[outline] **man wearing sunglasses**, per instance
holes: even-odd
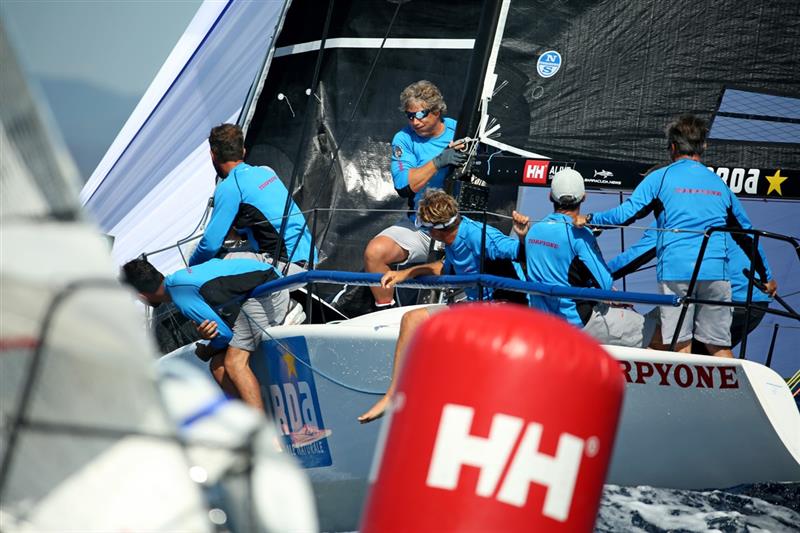
[[[385,229],[369,242],[364,253],[365,271],[384,273],[389,271],[392,264],[420,263],[427,260],[431,237],[415,225],[415,212],[419,201],[429,187],[442,188],[451,166],[463,165],[468,155],[452,145],[456,124],[455,120],[445,117],[447,106],[439,89],[430,81],[422,80],[409,85],[400,94],[400,108],[408,124],[393,137],[391,170],[395,188],[399,195],[408,200],[409,212],[389,228]],[[393,288],[371,287],[377,310],[394,305]]]
[[[525,250],[521,241],[527,231],[527,219],[518,224],[514,223],[514,230],[518,238],[509,237],[494,227],[486,225],[486,238],[482,236],[484,225],[459,214],[456,200],[442,190],[428,189],[419,203],[416,220],[416,224],[430,232],[430,237],[445,244],[445,260],[415,266],[398,271],[388,270],[381,280],[382,287],[392,290],[395,285],[410,278],[427,275],[458,274],[471,274],[480,272],[481,260],[481,246],[485,246],[484,261],[522,261],[520,254]],[[382,416],[393,394],[407,346],[419,326],[433,314],[441,311],[447,307],[442,304],[417,308],[405,313],[402,317],[394,355],[392,380],[386,394],[365,413],[357,418],[362,423],[368,423]],[[514,300],[518,293],[512,296],[483,287],[483,300]],[[465,288],[467,302],[478,300],[479,293],[477,288]],[[525,277],[517,264],[514,274],[518,280]]]

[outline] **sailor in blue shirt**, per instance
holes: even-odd
[[[419,276],[430,275],[479,273],[483,225],[459,214],[456,199],[439,189],[428,189],[418,205],[416,221],[418,226],[430,232],[430,237],[445,244],[445,260],[415,266],[399,271],[387,271],[381,280],[382,286],[391,290],[397,283]],[[406,347],[418,327],[433,314],[444,309],[446,305],[432,305],[409,311],[403,315],[394,355],[392,381],[386,394],[358,419],[362,423],[370,422],[382,416],[394,392]],[[505,235],[497,229],[487,225],[485,243],[485,261],[518,261],[521,250],[520,240]],[[467,301],[477,300],[479,296],[478,289],[466,289]],[[484,298],[500,300],[501,295],[484,287]],[[521,279],[522,270],[517,267],[514,271],[517,278]],[[518,298],[517,302],[524,302],[524,298]]]
[[[273,256],[278,249],[278,260],[281,265],[306,262],[310,259],[311,237],[305,218],[293,200],[284,223],[283,215],[288,193],[285,185],[270,167],[254,167],[244,163],[243,133],[239,126],[232,124],[223,124],[212,129],[209,138],[212,163],[222,180],[215,189],[213,212],[203,235],[189,261],[190,266],[198,265],[218,255],[231,228],[248,241],[249,250]],[[279,240],[281,229],[285,224],[283,239]]]
[[[656,257],[657,229],[655,221],[638,242],[607,262],[614,280],[630,274],[646,265]],[[743,304],[747,301],[748,279],[745,270],[749,272],[751,268],[750,260],[733,240],[730,235],[726,233],[726,268],[730,276],[732,295],[732,301]],[[753,305],[747,331],[748,334],[760,323],[772,299],[769,293],[761,290],[754,284],[752,296]],[[734,308],[731,330],[731,347],[735,346],[741,341],[746,311],[743,307]],[[703,353],[705,347],[699,343],[695,343],[692,348],[693,353]],[[764,263],[770,280],[772,280],[771,271],[765,259]]]
[[[667,134],[673,163],[652,172],[639,184],[628,199],[618,207],[607,211],[578,217],[576,225],[627,225],[653,211],[659,228],[684,231],[678,232],[659,232],[656,243],[657,257],[657,276],[662,293],[685,296],[699,252],[704,231],[712,227],[751,228],[751,224],[739,201],[722,180],[699,161],[705,149],[707,128],[705,122],[687,114],[669,125]],[[732,357],[730,331],[732,312],[730,306],[690,305],[678,338],[677,351],[689,353],[693,337],[705,344],[712,355]],[[726,236],[722,233],[714,233],[710,238],[700,269],[694,296],[706,300],[731,301],[730,277],[726,265]],[[660,316],[664,339],[670,339],[676,328],[681,309],[674,307],[660,307]],[[769,278],[763,253],[760,249],[754,258],[756,272],[765,283]],[[733,234],[733,238],[746,254],[750,254],[752,241],[748,235]]]
[[[529,281],[567,287],[571,286],[613,290],[611,274],[603,258],[594,236],[588,228],[576,228],[573,223],[580,211],[580,206],[585,197],[584,178],[576,171],[567,167],[555,174],[551,184],[550,198],[554,205],[554,212],[529,228],[525,240],[526,274]],[[531,295],[531,307],[559,315],[603,343],[637,347],[648,347],[655,328],[654,316],[646,318],[627,308],[610,306],[606,303],[551,296]],[[515,224],[528,225],[528,218],[515,212],[514,217]]]
[[[390,265],[423,262],[427,260],[430,243],[430,237],[414,225],[414,211],[427,188],[442,188],[451,166],[463,165],[468,155],[452,145],[456,124],[453,119],[445,117],[447,106],[439,89],[429,81],[421,80],[406,87],[400,95],[401,109],[409,121],[408,125],[395,135],[392,142],[391,172],[395,188],[399,195],[407,199],[410,212],[392,226],[384,230],[369,242],[364,253],[365,271],[384,273],[390,270]],[[371,287],[377,308],[394,305],[393,291],[382,287]]]
[[[278,278],[280,274],[268,263],[251,259],[212,259],[196,266],[183,269],[165,277],[143,257],[126,263],[123,267],[123,280],[134,287],[145,301],[153,306],[172,301],[182,313],[199,325],[198,330],[204,338],[211,339],[208,344],[197,343],[196,354],[205,361],[211,360],[211,370],[214,377],[225,391],[258,409],[264,410],[259,385],[249,366],[249,356],[258,348],[264,329],[281,323],[286,315],[289,300],[288,291],[281,291],[257,298],[247,298],[248,294],[259,285]]]

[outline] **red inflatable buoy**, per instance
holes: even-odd
[[[387,424],[382,454],[362,520],[361,532],[488,531],[592,531],[613,446],[625,384],[619,364],[591,338],[559,318],[514,305],[476,304],[456,306],[431,318],[420,329],[409,348]]]

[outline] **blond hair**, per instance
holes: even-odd
[[[400,94],[400,111],[405,112],[410,106],[412,102],[417,102],[423,105],[427,109],[433,112],[439,112],[443,115],[446,114],[447,108],[441,92],[437,86],[431,82],[426,80],[420,80],[406,87]]]
[[[419,201],[417,212],[417,216],[424,222],[432,224],[439,224],[446,223],[458,214],[458,206],[456,200],[450,195],[441,189],[434,188],[430,188],[425,191],[424,197]]]

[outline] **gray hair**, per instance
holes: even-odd
[[[446,114],[447,107],[441,92],[437,86],[431,82],[426,80],[420,80],[406,87],[400,94],[400,110],[405,112],[412,102],[418,102],[423,104],[425,108],[433,112],[439,112],[443,115]]]

